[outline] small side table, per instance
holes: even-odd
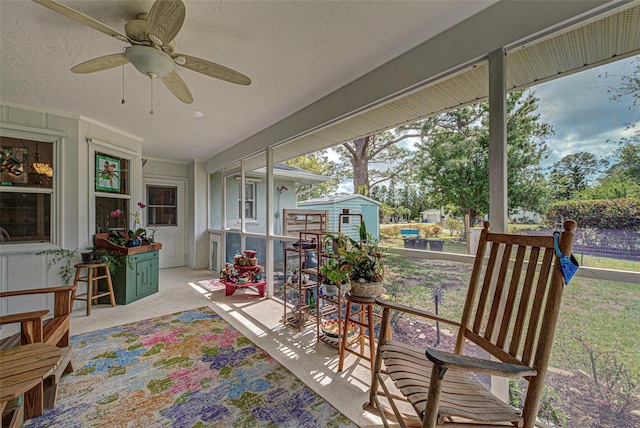
[[[349,352],[370,362],[372,378],[373,380],[373,368],[374,362],[376,341],[374,327],[381,322],[381,315],[377,314],[373,312],[373,307],[375,303],[375,298],[363,298],[346,293],[347,305],[342,336],[343,338],[340,343],[340,353],[338,371],[342,371],[343,369],[346,352]],[[352,349],[348,346],[356,342],[346,343],[349,341],[344,339],[348,337],[348,325],[350,321],[360,327],[359,344],[359,350]],[[369,355],[365,355],[365,339],[368,340],[369,350]],[[352,313],[352,304],[360,305],[358,310]],[[364,333],[366,328],[367,334]]]
[[[116,306],[112,282],[110,273],[106,263],[80,263],[75,265],[76,269],[74,284],[77,287],[79,282],[87,282],[87,293],[76,295],[77,288],[73,292],[71,298],[71,311],[73,308],[73,303],[76,299],[85,301],[87,302],[86,313],[87,317],[91,315],[91,306],[94,300],[106,296],[110,296],[110,302],[112,307]],[[108,290],[104,292],[100,293],[98,289],[98,283],[100,279],[106,279],[107,286]],[[84,277],[81,274],[82,269],[86,269],[87,273]],[[99,275],[99,269],[103,269],[103,274]],[[86,298],[79,298],[79,296],[86,296]]]
[[[222,281],[225,286],[225,295],[227,296],[231,295],[239,288],[252,287],[256,287],[261,297],[265,297],[265,291],[266,281],[256,282],[251,282],[239,284],[226,281]]]

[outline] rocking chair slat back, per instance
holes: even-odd
[[[547,331],[542,328],[551,288],[563,288],[563,282],[559,267],[552,272],[555,252],[553,236],[520,236],[488,232],[487,224],[481,236],[478,254],[484,254],[489,245],[489,256],[485,263],[479,263],[477,258],[472,273],[456,348],[457,353],[463,353],[465,338],[486,349],[496,357],[505,362],[505,354],[510,354],[509,360],[516,359],[519,363],[536,368],[535,358],[541,335],[553,334],[548,328],[556,328],[547,324]]]
[[[497,341],[497,345],[502,348],[504,348],[508,330],[511,324],[509,321],[512,315],[518,291],[519,282],[521,277],[524,258],[526,252],[526,248],[522,246],[519,246],[517,252],[515,263],[513,269],[513,273],[511,281],[509,284],[508,293],[505,308],[505,313],[501,324]]]
[[[515,323],[513,329],[509,352],[512,355],[517,355],[519,348],[521,337],[525,327],[526,317],[530,300],[532,295],[534,280],[536,272],[537,262],[540,253],[540,249],[535,247],[530,250],[530,253],[525,278],[520,295],[520,305],[519,303]],[[521,248],[526,249],[526,247]]]

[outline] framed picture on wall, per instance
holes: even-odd
[[[102,155],[96,155],[96,191],[119,192],[121,183],[120,178],[121,167],[119,159],[110,158],[110,157]]]

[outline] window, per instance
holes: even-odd
[[[349,213],[350,215],[350,209],[342,209],[342,212],[343,216],[341,216],[341,220],[342,224],[350,224],[350,218]]]
[[[119,157],[95,151],[95,181],[94,185],[95,195],[95,215],[96,233],[106,233],[112,230],[121,230],[125,231],[129,228],[127,223],[130,218],[130,182],[129,178],[130,170],[130,163],[128,159]],[[113,218],[110,214],[118,209],[123,213]]]
[[[147,226],[177,226],[177,187],[173,186],[163,186],[147,185]]]
[[[250,220],[256,220],[255,192],[256,188],[256,183],[245,183],[245,219]],[[240,196],[242,187],[240,183],[239,185],[238,192],[239,198],[238,207],[239,207],[238,214],[239,219],[242,214],[242,201]]]
[[[52,202],[54,190],[54,150],[53,143],[40,141],[6,137],[0,137],[0,180],[2,191],[0,195],[0,244],[43,242],[51,242],[52,224]]]

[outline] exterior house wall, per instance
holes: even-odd
[[[432,210],[427,210],[420,213],[422,218],[422,222],[427,223],[438,223],[441,219],[441,211],[438,209],[430,209]]]
[[[542,222],[542,216],[538,213],[531,211],[516,210],[516,211],[509,215],[509,220],[518,223],[534,224],[538,224]]]
[[[278,212],[278,216],[274,220],[274,234],[282,233],[282,209],[295,208],[297,203],[296,199],[295,182],[283,180],[274,179],[274,186],[276,189],[284,186],[290,190],[274,191],[274,218]],[[246,232],[262,233],[266,233],[266,178],[252,179],[250,180],[260,180],[255,182],[256,186],[255,204],[256,216],[256,220],[248,220],[245,226]],[[233,177],[227,178],[225,190],[226,194],[226,210],[227,227],[233,229],[240,229],[240,221],[238,209],[240,182]]]
[[[151,176],[169,178],[187,179],[190,175],[190,168],[189,164],[153,159],[148,159],[143,166],[143,176]]]
[[[47,249],[62,248],[72,250],[82,250],[91,245],[94,232],[92,190],[93,179],[92,160],[92,149],[103,150],[125,151],[134,157],[131,175],[133,186],[131,193],[134,202],[143,198],[143,170],[141,166],[142,140],[84,117],[13,104],[0,101],[0,131],[2,135],[13,136],[17,132],[27,139],[37,139],[40,134],[43,141],[55,139],[54,160],[53,226],[52,243],[12,244],[0,245],[0,290],[3,291],[61,286],[58,267],[47,270],[48,256],[36,254]],[[198,182],[206,183],[206,174],[191,174],[189,165],[178,165],[170,162],[148,161],[146,172],[156,176],[181,177],[191,180],[189,187]],[[12,299],[10,307],[6,298],[1,302],[0,311],[2,315],[41,308],[53,309],[53,296],[41,297],[25,297]],[[201,243],[195,243],[190,250],[194,266],[202,264],[201,258],[207,259],[208,243],[203,251]],[[206,222],[196,222],[194,227],[206,231]],[[187,211],[193,213],[193,201],[186,200]],[[82,309],[84,302],[77,301],[74,310]],[[200,232],[193,230],[193,236]]]
[[[274,234],[282,233],[282,209],[295,208],[297,203],[296,199],[295,182],[290,180],[274,179],[274,214]],[[252,233],[266,233],[266,181],[265,177],[257,178],[249,177],[256,185],[255,203],[256,219],[247,221],[245,225],[245,231]],[[240,230],[240,222],[238,208],[240,181],[233,177],[227,177],[225,186],[226,198],[225,215],[227,228]],[[235,253],[240,250],[241,246],[239,233],[233,231],[225,233],[225,255],[224,259],[228,262],[232,260]],[[247,248],[256,249],[260,254],[265,254],[265,239],[248,238]],[[210,191],[213,197],[219,197],[218,191],[214,189],[214,185],[220,185],[221,177],[212,177],[210,182],[212,187]],[[289,190],[278,191],[283,185]],[[216,219],[216,214],[211,213],[210,218]],[[211,203],[212,211],[216,206],[215,202]]]

